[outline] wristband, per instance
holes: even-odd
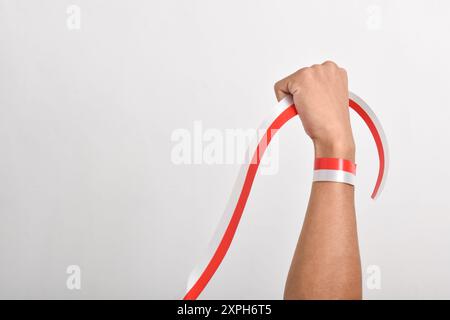
[[[356,164],[349,160],[338,158],[316,158],[314,164],[314,169],[313,182],[318,182],[323,181],[344,183],[352,185],[356,184],[355,183],[356,171]]]

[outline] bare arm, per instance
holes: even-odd
[[[354,186],[335,182],[314,182],[303,226],[292,261],[285,288],[285,299],[362,299],[361,271],[354,201]],[[314,143],[316,157],[327,157],[342,158],[354,161],[355,149],[348,111],[348,89],[346,72],[331,61],[323,64],[302,69],[277,83],[275,89],[278,100],[288,94],[292,94],[305,130]]]

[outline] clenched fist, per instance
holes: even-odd
[[[311,138],[314,144],[316,157],[334,157],[343,158],[354,161],[355,155],[355,146],[349,116],[348,99],[348,83],[347,74],[345,70],[339,67],[333,62],[327,61],[320,65],[315,65],[301,69],[289,76],[279,81],[275,85],[275,91],[278,101],[287,95],[292,95],[297,110],[301,119],[304,128],[306,132]]]

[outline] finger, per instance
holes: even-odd
[[[289,83],[288,77],[277,82],[274,87],[275,94],[278,101],[280,101],[285,97],[289,95],[290,95],[289,88],[288,82]]]

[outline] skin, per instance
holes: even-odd
[[[362,280],[354,200],[354,187],[343,183],[331,182],[313,182],[309,202],[301,232],[292,260],[285,287],[284,299],[362,299]],[[275,84],[275,91],[278,101],[287,95],[292,95],[305,131],[314,142],[315,157],[326,157],[343,158],[355,162],[355,146],[349,117],[347,72],[333,62],[329,61],[301,69]]]

